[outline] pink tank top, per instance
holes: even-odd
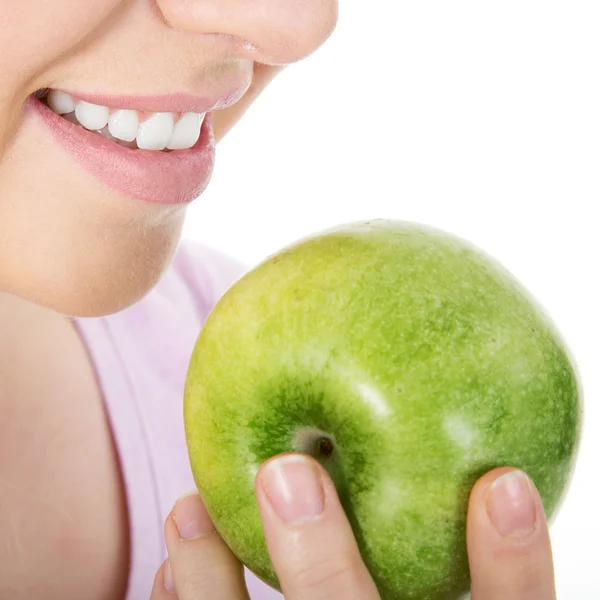
[[[149,598],[155,572],[167,556],[163,538],[163,523],[178,497],[184,492],[194,487],[185,441],[182,411],[183,388],[190,356],[198,334],[210,310],[225,291],[245,270],[245,266],[211,248],[183,241],[169,269],[160,282],[144,299],[128,309],[107,317],[75,320],[76,324],[90,354],[103,395],[119,457],[126,489],[130,523],[131,559],[127,600],[145,600]],[[246,578],[251,600],[283,600],[283,596],[266,585],[246,570]]]

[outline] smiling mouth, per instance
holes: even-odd
[[[148,112],[126,108],[115,108],[86,101],[63,91],[46,88],[35,93],[34,96],[56,114],[72,124],[97,134],[119,145],[133,150],[137,149],[159,151],[185,150],[193,148],[199,140],[201,129],[206,113],[190,112]]]

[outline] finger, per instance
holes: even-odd
[[[176,594],[169,560],[167,559],[158,570],[155,576],[152,590],[150,600],[173,600],[176,598]]]
[[[340,599],[349,600],[379,600],[378,592],[362,560],[351,528],[340,503],[333,483],[325,470],[314,460],[306,455],[296,454],[285,454],[270,460],[261,467],[256,480],[257,497],[261,511],[267,546],[286,600]]]
[[[183,497],[178,501],[165,523],[165,536],[169,557],[156,576],[151,600],[173,600],[175,594],[178,600],[245,600],[249,600],[242,564],[237,560],[216,531],[198,493],[194,492]]]
[[[548,528],[541,499],[531,480],[521,471],[508,468],[494,469],[481,478],[474,487],[470,497],[467,530],[467,541],[472,583],[472,600],[556,600],[551,546]]]

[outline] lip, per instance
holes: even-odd
[[[86,102],[115,109],[123,109],[136,110],[142,112],[174,112],[178,113],[193,112],[204,114],[216,110],[227,108],[237,102],[247,91],[250,85],[249,81],[221,93],[203,97],[186,94],[173,94],[142,96],[128,96],[100,94],[93,94],[65,89],[60,90],[70,95],[77,100],[82,100]]]
[[[215,158],[215,144],[212,126],[212,116],[209,111],[203,122],[199,139],[195,146],[189,149],[166,152],[125,148],[95,133],[73,124],[55,113],[37,98],[30,96],[27,101],[26,110],[39,119],[42,125],[54,136],[55,140],[89,172],[106,185],[120,193],[135,199],[157,204],[187,204],[202,194],[208,185],[213,171]],[[137,110],[141,110],[141,98],[135,98]],[[157,98],[148,98],[150,105]],[[168,109],[167,105],[161,104],[163,110]],[[110,108],[119,108],[112,103]],[[170,96],[178,101],[182,98]]]

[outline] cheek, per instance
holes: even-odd
[[[52,85],[50,72],[57,59],[63,59],[84,42],[89,42],[101,26],[117,12],[123,4],[123,0],[57,0],[41,2],[37,0],[0,0],[0,96],[0,162],[6,148],[10,144],[27,96],[38,88]]]
[[[48,138],[38,139],[38,160],[30,160],[35,127],[23,127],[0,167],[0,291],[6,291],[71,316],[97,316],[112,313],[127,307],[145,295],[156,283],[170,262],[180,236],[185,211],[183,207],[152,205],[122,197],[95,180],[92,176],[70,163],[71,159]]]
[[[123,0],[57,0],[40,2],[40,0],[0,0],[0,46],[2,50],[0,57],[0,84],[7,98],[20,86],[26,85],[33,80],[56,60],[87,39],[123,4]]]

